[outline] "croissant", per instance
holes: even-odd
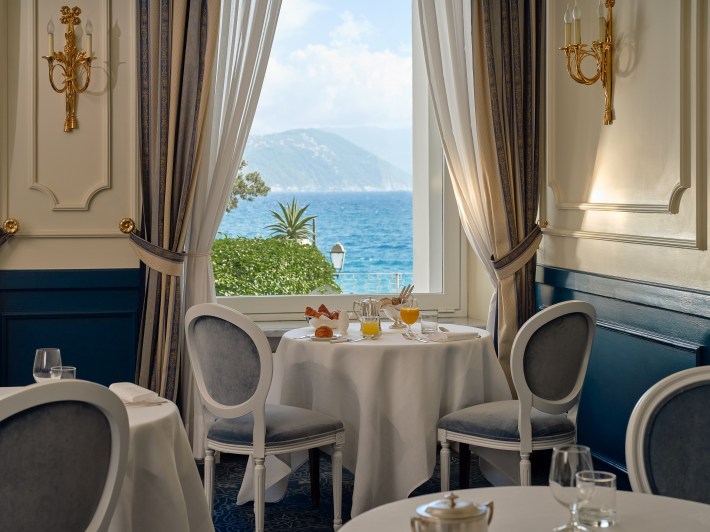
[[[333,329],[330,327],[323,325],[315,329],[315,337],[318,338],[329,338],[333,337]]]

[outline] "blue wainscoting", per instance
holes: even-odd
[[[688,368],[709,363],[708,348],[710,341],[710,293],[538,265],[537,274],[537,302],[540,307],[571,299],[584,300],[594,305],[598,314],[597,331],[578,411],[578,441],[592,448],[595,458],[622,472],[626,472],[625,457],[625,436],[627,423],[634,406],[643,393],[656,382],[670,374]]]
[[[58,270],[0,271],[0,386],[17,386],[33,383],[32,368],[35,349],[39,347],[60,347],[64,364],[77,366],[77,377],[107,385],[113,382],[134,380],[140,316],[141,312],[143,277],[140,269],[113,269],[109,270]]]

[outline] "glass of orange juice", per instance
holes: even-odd
[[[361,331],[364,336],[370,339],[375,337],[380,334],[380,321],[379,316],[363,316],[361,320]]]
[[[419,306],[417,300],[413,297],[409,297],[402,305],[400,309],[400,315],[403,322],[407,324],[407,330],[406,334],[409,336],[413,335],[411,327],[418,319],[419,315]]]

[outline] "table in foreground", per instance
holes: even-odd
[[[567,510],[555,500],[547,486],[480,488],[454,491],[462,499],[483,503],[494,501],[494,512],[489,532],[551,531],[554,527],[567,523],[569,516]],[[697,532],[710,530],[710,505],[666,497],[621,491],[617,493],[618,522],[611,530],[615,532]],[[403,500],[377,507],[353,519],[344,525],[340,532],[370,532],[374,531],[401,532],[410,532],[410,518],[415,515],[418,506],[444,497],[445,493],[437,493]]]
[[[346,429],[342,464],[355,475],[351,515],[356,515],[376,506],[403,498],[432,476],[436,460],[436,434],[439,417],[458,409],[488,401],[510,398],[510,391],[494,350],[490,335],[486,331],[457,325],[445,325],[453,332],[479,333],[480,337],[442,343],[405,340],[399,330],[388,329],[385,323],[381,338],[354,343],[317,342],[298,338],[314,329],[298,329],[285,334],[275,355],[275,364],[281,367],[283,381],[279,399],[281,403],[316,410],[342,420]],[[359,337],[358,324],[352,323],[349,332],[351,337]]]

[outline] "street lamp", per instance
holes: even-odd
[[[331,261],[336,273],[336,277],[342,270],[344,263],[345,255],[346,251],[344,247],[341,243],[337,242],[330,250],[330,257]]]

